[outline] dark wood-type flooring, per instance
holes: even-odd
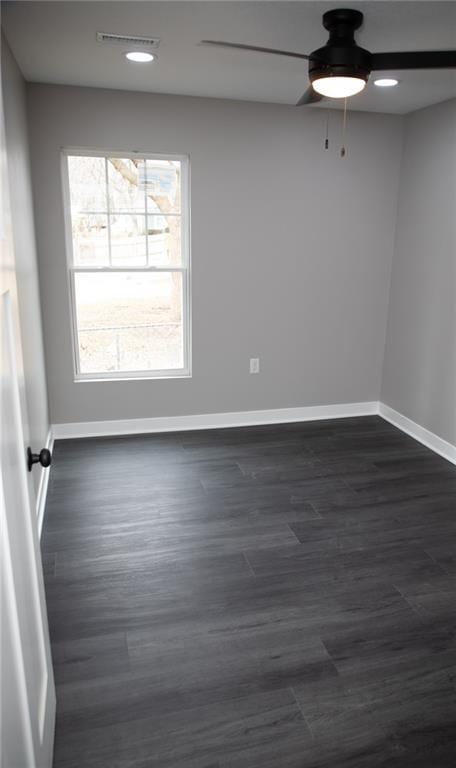
[[[455,570],[456,468],[376,416],[289,425],[56,442],[42,545],[58,701],[54,768],[421,768],[454,768],[456,761],[455,633]]]

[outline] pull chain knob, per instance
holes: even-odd
[[[27,449],[27,461],[28,471],[30,472],[32,468],[35,463],[39,463],[44,469],[50,466],[52,459],[51,452],[45,448],[41,449],[40,454],[33,453],[29,446]]]

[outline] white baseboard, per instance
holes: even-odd
[[[48,488],[50,469],[41,467],[41,473],[36,500],[36,512],[39,536],[41,537]],[[49,430],[45,446],[52,454],[54,443],[54,438],[53,429],[52,426]]]
[[[434,433],[418,424],[402,414],[383,403],[379,403],[379,408],[378,412],[380,416],[416,440],[452,463],[456,465],[456,446],[441,438]]]
[[[353,403],[237,412],[217,413],[123,420],[54,424],[53,431],[55,439],[62,439],[162,432],[180,431],[286,423],[370,415],[378,413],[378,402],[373,402]]]
[[[64,439],[153,433],[262,425],[364,416],[377,414],[398,428],[452,463],[456,465],[456,447],[383,403],[375,401],[364,402],[237,412],[217,413],[136,419],[55,424],[52,428],[52,439]],[[43,498],[43,510],[47,486],[48,473],[44,472],[40,486],[39,498]]]

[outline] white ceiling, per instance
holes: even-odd
[[[288,2],[284,1],[200,2],[133,2],[127,1],[27,2],[17,1],[2,3],[2,23],[11,46],[26,79],[30,81],[290,104],[294,104],[307,87],[307,62],[262,54],[197,47],[202,38],[220,39],[308,53],[325,43],[327,35],[321,24],[322,13],[327,9],[346,6],[362,10],[365,14],[364,27],[356,34],[359,44],[372,51],[441,49],[456,48],[456,2],[373,0],[365,2]],[[369,83],[366,91],[350,100],[350,108],[381,112],[404,113],[456,96],[456,75],[454,71],[395,72],[401,83],[396,89],[380,89]],[[124,58],[122,46],[96,43],[96,31],[161,37],[157,61],[148,65],[131,64]]]

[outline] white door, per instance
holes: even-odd
[[[1,421],[0,446],[0,562],[1,594],[0,613],[1,733],[0,768],[51,768],[55,717],[55,692],[51,659],[37,521],[32,503],[26,461],[27,419],[24,395],[22,357],[19,328],[14,253],[9,202],[3,107],[0,93],[0,122],[1,204],[0,235],[1,261],[0,267]]]

